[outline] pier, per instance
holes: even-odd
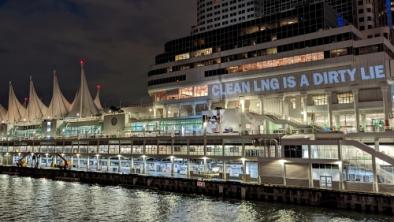
[[[207,180],[184,178],[174,178],[133,174],[106,173],[66,170],[26,168],[6,166],[0,166],[0,174],[5,174],[65,181],[107,185],[117,185],[153,189],[190,194],[200,194],[210,196],[234,199],[283,203],[330,208],[351,210],[368,213],[390,214],[394,215],[394,196],[378,193],[339,191],[323,189],[296,187],[288,187],[276,185],[261,185],[250,183],[227,181]]]

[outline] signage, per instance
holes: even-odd
[[[384,65],[376,65],[374,66],[369,66],[357,68],[348,68],[318,72],[282,75],[283,76],[260,78],[241,81],[230,82],[219,84],[214,84],[209,86],[209,96],[215,98],[224,96],[227,97],[232,97],[242,95],[252,94],[253,95],[289,91],[306,90],[320,88],[326,88],[335,85],[345,85],[352,82],[385,79],[385,70]]]

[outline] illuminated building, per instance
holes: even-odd
[[[231,180],[264,184],[370,192],[394,192],[394,134],[392,130],[394,48],[387,33],[383,32],[369,36],[367,30],[361,31],[354,24],[338,21],[337,13],[330,5],[319,2],[315,4],[299,5],[284,12],[265,16],[203,32],[167,42],[163,53],[157,56],[155,62],[148,74],[148,91],[153,99],[153,106],[123,107],[119,110],[104,112],[98,99],[93,99],[88,91],[83,66],[81,70],[81,87],[73,103],[69,104],[61,94],[58,84],[54,81],[54,96],[47,112],[50,117],[39,122],[23,121],[27,109],[16,100],[11,86],[8,114],[0,107],[0,114],[6,122],[0,128],[4,132],[0,147],[0,164],[17,164],[20,159],[26,159],[30,166],[46,167],[67,160],[72,169],[212,179]],[[34,116],[39,116],[38,107],[42,105],[34,105]]]

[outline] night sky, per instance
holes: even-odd
[[[155,55],[162,52],[166,41],[185,36],[189,34],[192,26],[195,22],[195,0],[0,0],[0,101],[6,108],[8,97],[8,82],[12,80],[17,95],[20,100],[27,96],[29,75],[33,76],[37,90],[44,102],[48,105],[52,92],[52,70],[57,69],[61,87],[66,97],[71,101],[74,96],[79,85],[79,58],[85,58],[87,62],[85,69],[90,87],[93,95],[95,94],[95,85],[99,82],[102,86],[102,99],[104,104],[108,105],[149,103],[149,98],[146,91],[146,77],[150,65],[154,64]]]

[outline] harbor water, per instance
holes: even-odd
[[[368,214],[360,214],[353,212],[332,210],[321,208],[304,207],[271,203],[253,202],[233,200],[226,200],[194,195],[186,195],[117,186],[104,186],[29,178],[5,175],[0,175],[0,221],[153,221],[196,221],[200,222],[207,221],[277,221],[281,222],[304,221],[332,222],[365,221],[393,221],[393,217]]]

